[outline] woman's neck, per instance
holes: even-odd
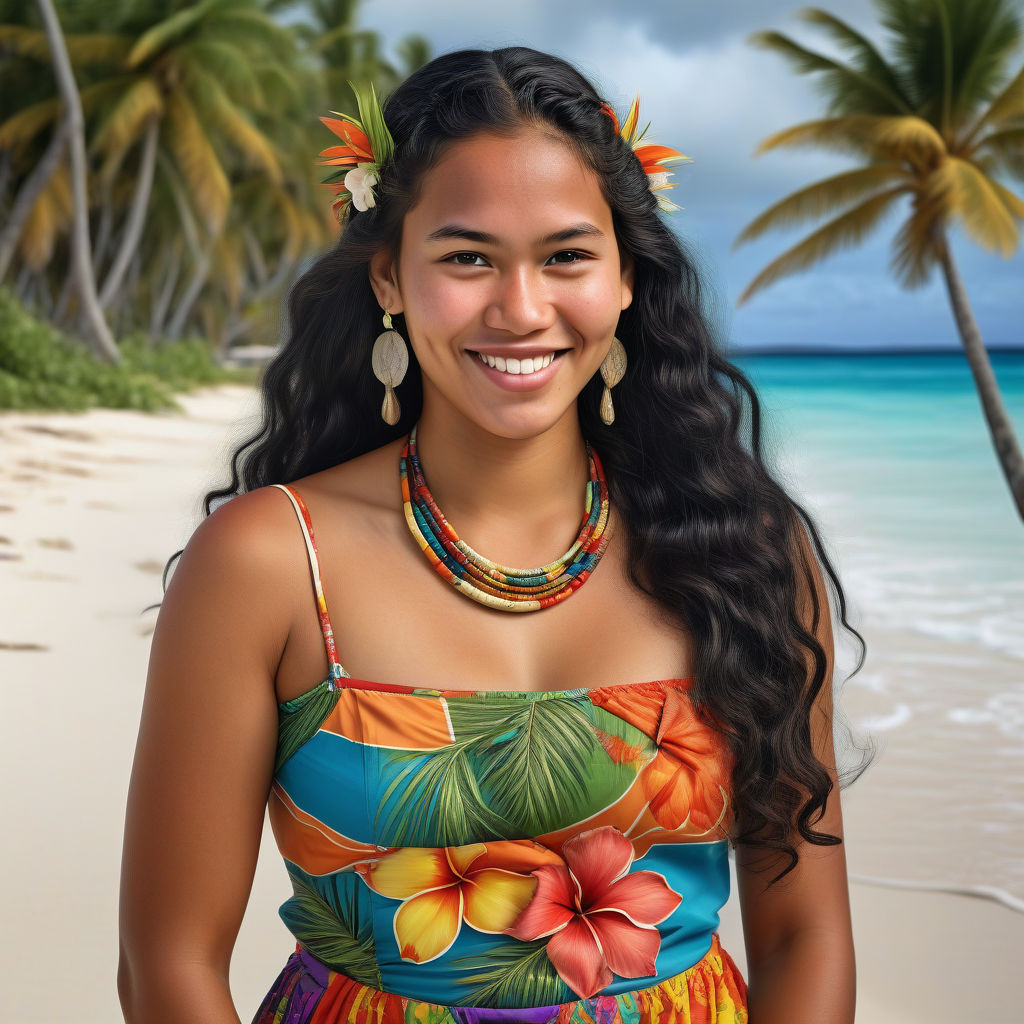
[[[552,532],[569,539],[582,518],[584,496],[589,473],[585,444],[574,409],[542,435],[524,439],[504,439],[457,417],[421,416],[417,430],[417,446],[423,473],[435,501],[458,532],[467,535],[469,544],[510,533],[523,537],[537,536],[541,549],[550,550]]]

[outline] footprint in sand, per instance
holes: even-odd
[[[72,550],[73,546],[71,542],[65,538],[56,537],[58,538],[37,538],[37,542],[40,546],[53,549],[68,550]]]

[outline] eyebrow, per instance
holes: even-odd
[[[449,223],[426,235],[426,242],[454,238],[461,238],[482,244],[497,245],[500,240],[494,235],[484,232],[473,230],[462,225]],[[537,240],[538,246],[565,241],[581,236],[604,237],[604,232],[590,222],[580,222],[562,230],[550,234]]]

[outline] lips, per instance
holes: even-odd
[[[513,392],[532,391],[544,386],[559,369],[561,362],[560,356],[569,350],[554,351],[549,349],[547,352],[548,364],[521,373],[521,362],[529,358],[532,365],[534,360],[524,355],[520,363],[520,372],[510,372],[499,354],[490,358],[499,365],[491,367],[483,356],[476,351],[466,350],[468,355],[481,373],[504,390]],[[545,357],[540,355],[536,361],[541,364]],[[509,355],[510,360],[517,357]],[[520,349],[521,354],[527,350]]]

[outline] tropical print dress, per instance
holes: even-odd
[[[746,983],[718,939],[719,911],[728,898],[729,755],[720,735],[698,719],[688,697],[688,679],[674,679],[547,692],[435,690],[354,679],[339,664],[321,583],[319,561],[309,513],[297,490],[278,483],[290,498],[304,534],[331,674],[304,694],[279,706],[279,738],[268,815],[294,891],[279,911],[297,944],[253,1019],[253,1024],[339,1024],[343,1022],[462,1024],[509,1022],[615,1024],[746,1024]]]

